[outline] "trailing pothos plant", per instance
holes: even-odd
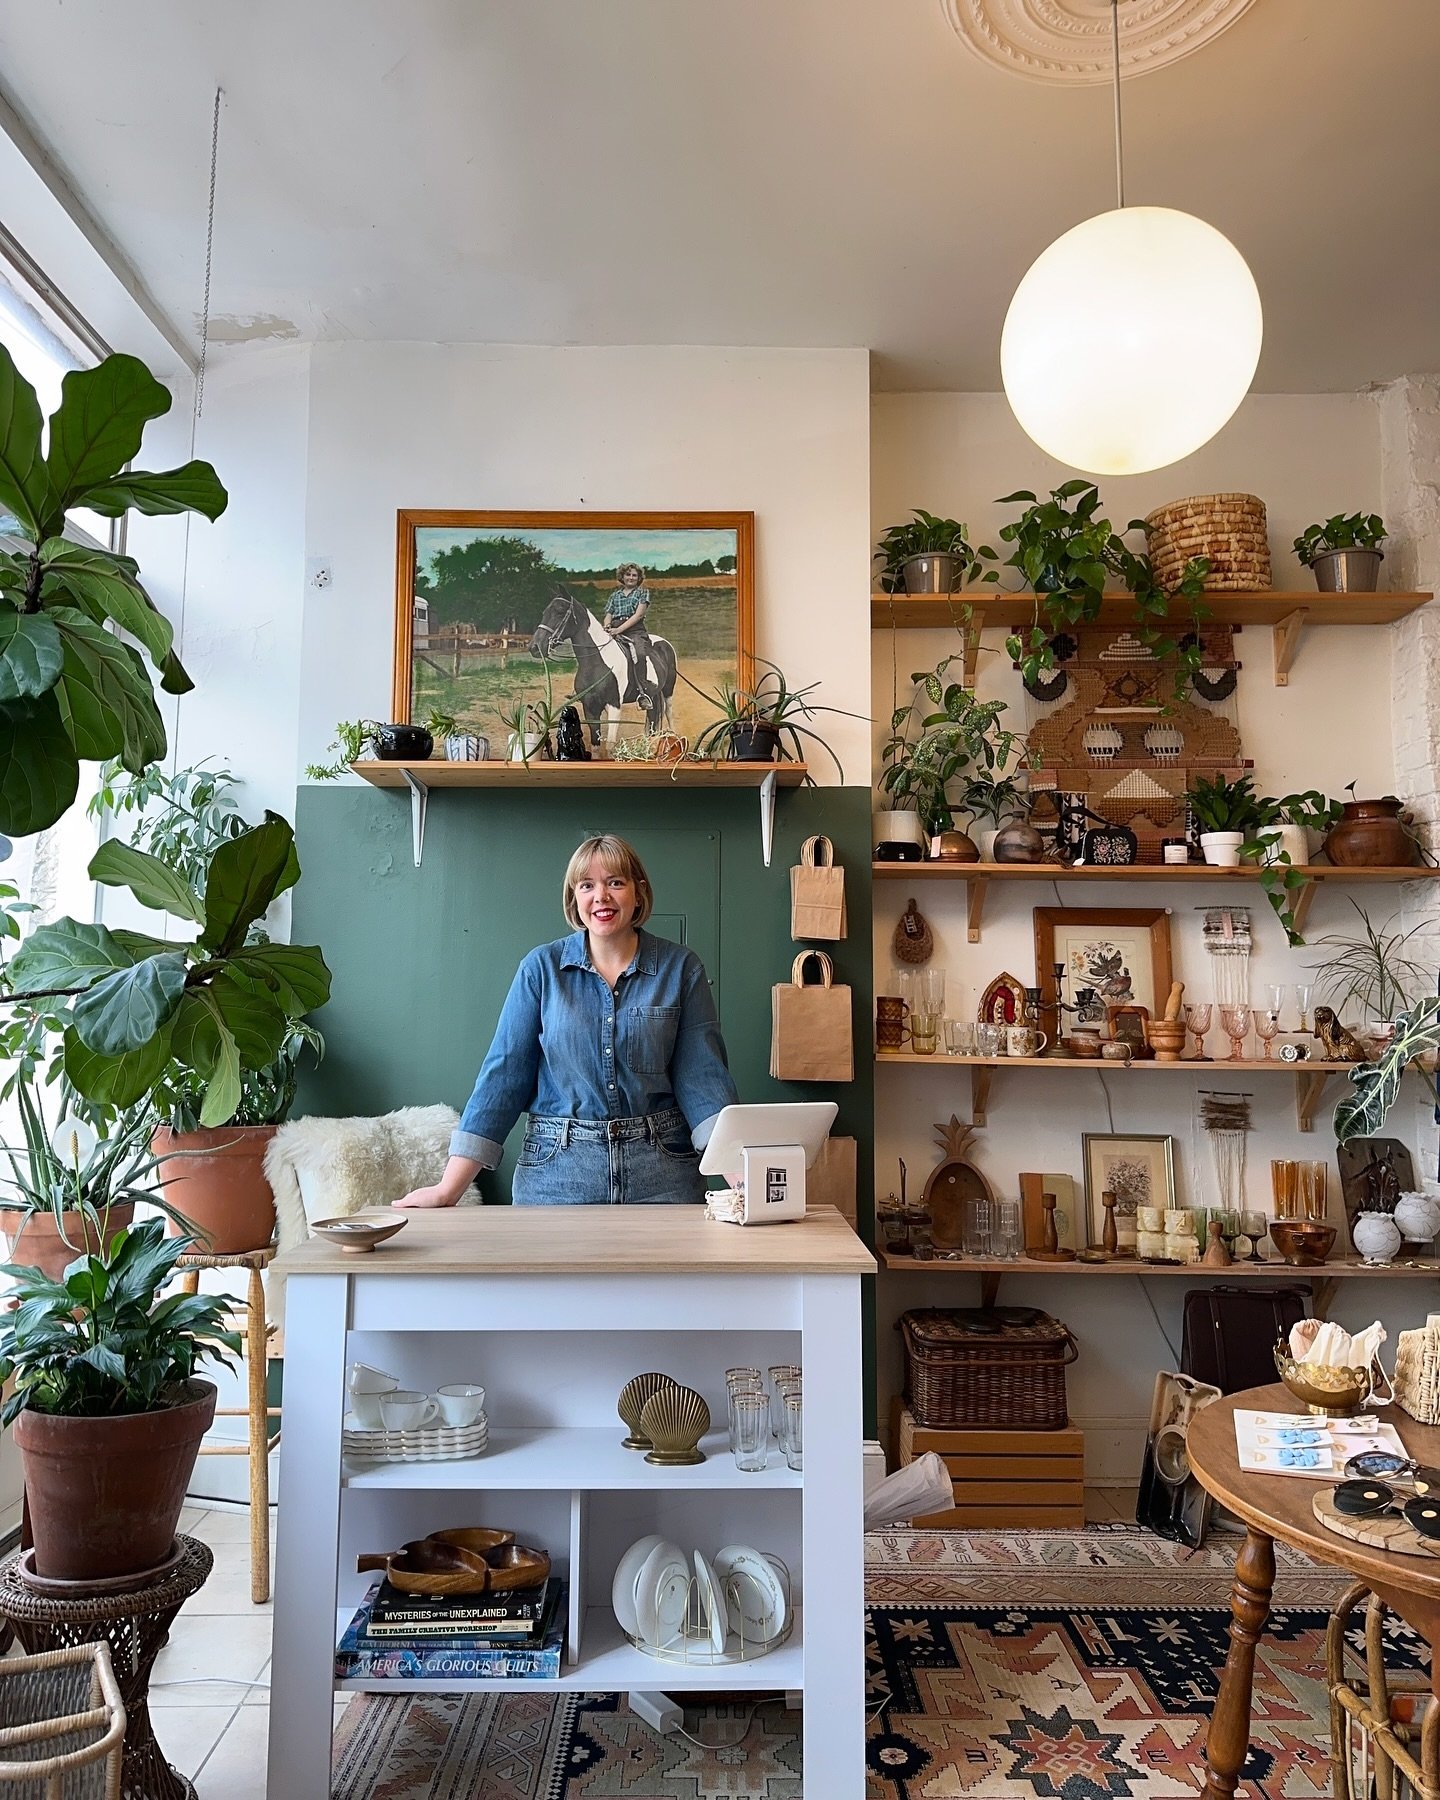
[[[228,500],[211,464],[197,460],[165,472],[123,471],[140,450],[144,426],[170,409],[171,396],[137,358],[120,354],[63,378],[61,403],[45,427],[37,397],[0,344],[0,511],[10,516],[4,529],[25,544],[21,551],[0,551],[0,833],[27,836],[56,823],[77,795],[79,761],[117,757],[136,774],[164,756],[167,735],[141,653],[109,629],[114,626],[143,648],[167,693],[182,694],[193,686],[173,651],[173,628],[143,590],[134,559],[66,538],[66,512],[80,508],[114,519],[132,509],[152,515],[197,511],[214,520]]]
[[[1296,924],[1294,904],[1309,879],[1294,863],[1277,828],[1281,825],[1294,825],[1323,835],[1340,818],[1344,806],[1313,789],[1279,798],[1264,796],[1257,801],[1256,835],[1240,847],[1241,860],[1259,865],[1259,881],[1269,903],[1280,922],[1291,947],[1302,947],[1305,941]]]
[[[1354,1138],[1378,1135],[1398,1094],[1404,1072],[1413,1060],[1440,1048],[1440,996],[1426,996],[1396,1021],[1394,1035],[1376,1061],[1351,1070],[1352,1091],[1337,1104],[1333,1121],[1338,1144],[1343,1144]]]
[[[329,998],[330,974],[318,947],[248,940],[251,928],[301,874],[292,829],[284,819],[268,812],[264,822],[221,844],[210,860],[203,894],[162,861],[115,839],[103,844],[88,865],[92,880],[128,889],[137,900],[199,930],[193,943],[171,943],[143,933],[64,919],[33,930],[6,968],[8,993],[25,1006],[44,1000],[63,1002],[63,1064],[65,1076],[81,1096],[102,1105],[128,1106],[150,1092],[175,1062],[194,1070],[204,1084],[198,1122],[207,1128],[228,1123],[242,1103],[244,1076],[272,1068],[303,1016]]]

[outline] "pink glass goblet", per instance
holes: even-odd
[[[1269,1062],[1274,1060],[1272,1043],[1279,1030],[1279,1010],[1263,1009],[1255,1009],[1253,1016],[1253,1027],[1256,1035],[1262,1042],[1261,1060]]]
[[[1205,1060],[1204,1053],[1205,1037],[1211,1027],[1213,1015],[1213,1003],[1188,1003],[1185,1007],[1185,1020],[1188,1030],[1194,1035],[1195,1043],[1193,1060]]]
[[[1252,1010],[1248,1005],[1240,1006],[1221,1006],[1221,1024],[1230,1039],[1231,1050],[1228,1061],[1244,1061],[1244,1043],[1251,1027]]]

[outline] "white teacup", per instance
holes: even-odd
[[[415,1430],[431,1422],[437,1415],[438,1405],[434,1397],[417,1391],[397,1390],[379,1395],[379,1407],[385,1430]]]
[[[437,1388],[436,1397],[440,1416],[445,1425],[453,1427],[466,1427],[474,1424],[483,1409],[485,1390],[479,1386],[468,1384],[453,1384]]]
[[[1005,1034],[1008,1054],[1018,1057],[1033,1057],[1039,1055],[1048,1047],[1049,1039],[1043,1032],[1026,1025],[1010,1025],[1005,1028]]]
[[[357,1362],[350,1366],[348,1381],[353,1412],[359,1426],[365,1429],[380,1429],[382,1425],[380,1399],[382,1395],[396,1391],[399,1387],[398,1378],[365,1364]]]

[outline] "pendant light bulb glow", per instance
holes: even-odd
[[[1048,247],[1023,276],[1008,310],[1000,344],[1003,386],[1020,425],[1039,446],[1063,463],[1094,475],[1131,474],[1163,467],[1191,454],[1223,427],[1246,395],[1258,364],[1263,330],[1259,292],[1244,258],[1221,232],[1194,216],[1164,207],[1128,207],[1102,213],[1072,228]]]

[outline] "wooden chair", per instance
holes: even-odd
[[[245,1455],[249,1456],[251,1593],[253,1603],[262,1604],[270,1599],[269,1453],[279,1442],[278,1430],[272,1442],[269,1430],[271,1418],[279,1418],[282,1408],[269,1406],[267,1382],[270,1341],[275,1328],[267,1320],[265,1291],[262,1272],[277,1255],[275,1247],[231,1255],[184,1254],[177,1262],[183,1289],[192,1294],[198,1290],[200,1270],[244,1267],[249,1271],[246,1300],[231,1299],[235,1327],[242,1337],[247,1377],[247,1406],[216,1409],[216,1417],[247,1417],[248,1437],[246,1444],[202,1444],[200,1455]]]

